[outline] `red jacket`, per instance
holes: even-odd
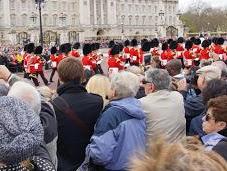
[[[207,49],[202,49],[200,52],[200,60],[208,60],[210,58],[209,54],[210,50],[209,48],[205,48]]]
[[[79,54],[78,50],[72,50],[70,53],[72,57],[79,58],[80,56],[80,52]]]
[[[178,58],[183,58],[183,56],[184,48],[182,44],[178,44],[176,49],[177,57]]]
[[[133,47],[133,48],[130,49],[130,53],[131,63],[134,64],[138,65],[140,62],[140,54],[139,49]]]
[[[90,55],[89,53],[87,56],[83,56],[82,61],[83,66],[85,67],[89,66],[90,68],[94,70],[96,68],[97,64],[96,65],[96,60],[93,59]]]
[[[170,60],[174,59],[175,53],[171,52],[173,51],[169,49],[164,51],[161,53],[161,59],[164,60],[170,61]]]
[[[224,54],[225,52],[224,48],[222,46],[218,45],[214,45],[213,50],[216,54]]]
[[[124,69],[124,65],[122,61],[117,57],[110,57],[108,60],[108,68],[118,68],[119,70],[123,70]]]

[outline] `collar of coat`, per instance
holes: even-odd
[[[79,82],[75,81],[70,81],[68,82],[63,84],[58,87],[57,91],[58,95],[61,95],[65,93],[76,93],[87,92],[87,91]]]

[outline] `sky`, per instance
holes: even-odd
[[[203,1],[207,3],[213,7],[221,8],[222,7],[227,7],[227,0],[201,0],[199,1]],[[184,10],[188,8],[187,7],[194,1],[192,0],[179,0],[179,5],[180,9]]]

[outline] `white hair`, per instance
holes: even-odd
[[[114,75],[111,80],[111,89],[115,90],[115,98],[119,99],[122,98],[131,97],[135,97],[139,89],[140,84],[139,77],[131,72],[123,71]]]
[[[19,82],[14,83],[12,87],[10,89],[8,95],[9,96],[18,98],[29,104],[37,114],[39,114],[41,110],[41,97],[39,93],[36,89],[36,88],[31,85],[27,83],[22,81],[17,81]]]

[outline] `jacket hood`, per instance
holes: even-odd
[[[139,119],[143,119],[145,118],[145,114],[142,109],[141,103],[138,99],[131,97],[127,98],[121,99],[120,100],[112,101],[109,103],[113,106],[115,106],[121,108],[123,110],[129,115],[135,118]]]

